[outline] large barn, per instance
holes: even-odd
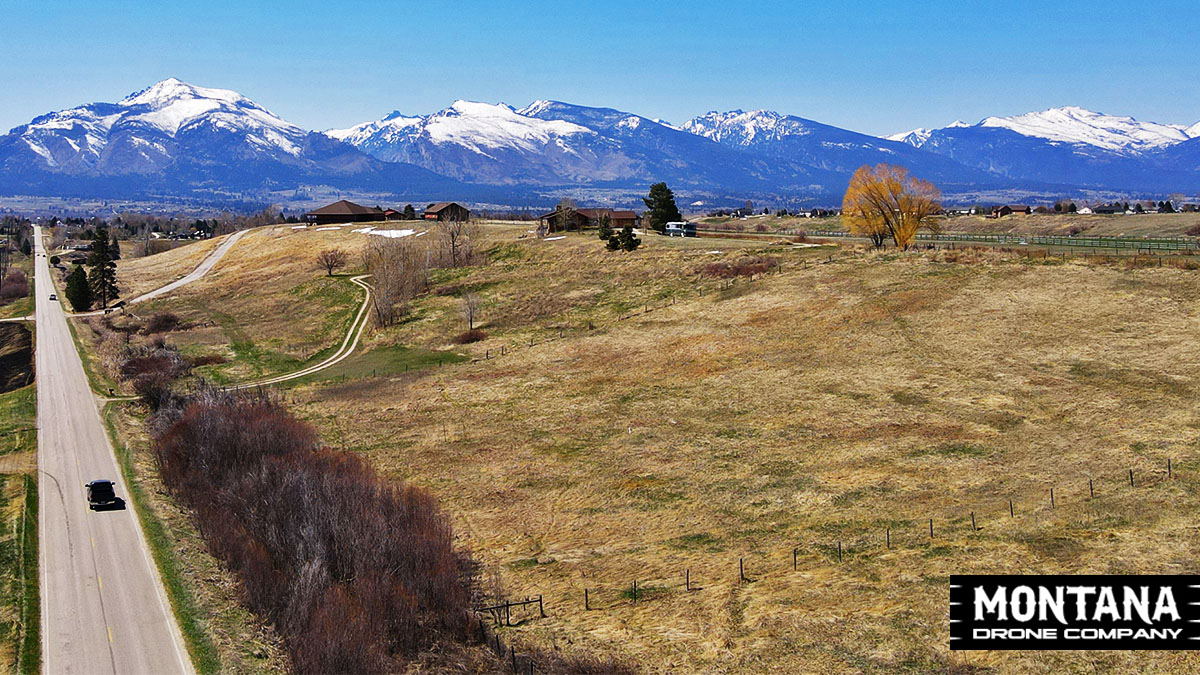
[[[352,222],[381,221],[386,219],[385,212],[377,207],[365,207],[346,200],[341,200],[328,205],[303,214],[303,219],[306,223],[320,225]]]
[[[426,220],[463,222],[470,220],[470,211],[466,208],[454,202],[440,202],[429,205],[425,210],[423,218]]]

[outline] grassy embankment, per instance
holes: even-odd
[[[1200,277],[1181,269],[1032,261],[990,253],[852,254],[823,265],[829,250],[769,250],[786,264],[783,273],[726,288],[697,274],[706,264],[738,256],[724,242],[648,239],[644,251],[609,254],[588,234],[548,243],[519,238],[518,229],[487,229],[492,262],[485,267],[441,273],[404,324],[369,335],[365,348],[447,349],[462,326],[458,296],[466,289],[484,296],[486,341],[463,347],[473,361],[403,376],[351,378],[299,387],[288,398],[298,413],[314,422],[331,445],[365,453],[385,472],[431,489],[455,517],[457,531],[514,595],[543,594],[550,616],[512,629],[528,640],[618,651],[651,671],[717,671],[996,668],[1027,671],[1135,668],[1147,655],[1127,652],[949,652],[945,599],[951,573],[1196,573],[1197,418],[1193,404],[1200,368],[1191,357]],[[257,302],[268,328],[243,327],[259,336],[311,330],[297,314],[266,317],[265,308],[293,305],[287,290],[262,287]],[[1151,655],[1164,671],[1196,668],[1194,655],[1178,652]],[[255,267],[265,278],[295,262],[263,258]],[[701,591],[683,590],[685,569]],[[642,592],[635,607],[629,587],[636,579]],[[591,589],[592,611],[583,609],[583,589]],[[738,581],[739,558],[753,582]]]
[[[37,673],[40,668],[40,617],[37,526],[38,500],[36,472],[36,401],[34,384],[0,394],[0,672]]]

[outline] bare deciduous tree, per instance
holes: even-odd
[[[408,303],[426,286],[428,271],[426,252],[409,238],[399,239],[372,237],[364,252],[364,262],[368,273],[372,274],[373,302],[377,324],[386,327],[408,312]]]
[[[483,300],[478,294],[467,292],[462,295],[462,314],[464,318],[468,323],[468,330],[474,330],[474,324],[479,315],[483,305]]]
[[[475,257],[474,245],[478,232],[478,227],[469,221],[446,220],[438,222],[437,229],[441,249],[439,262],[441,266],[454,268],[473,264]]]
[[[332,248],[321,251],[316,258],[319,265],[327,270],[327,276],[332,276],[335,270],[345,266],[348,260],[348,255],[345,250],[338,248]]]

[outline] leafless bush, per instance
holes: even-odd
[[[425,288],[428,282],[428,253],[410,238],[397,239],[378,237],[372,237],[364,252],[364,266],[372,276],[373,302],[377,325],[388,326],[407,313],[410,301]]]
[[[468,344],[481,341],[487,338],[488,334],[484,331],[477,329],[472,329],[459,334],[454,338],[454,342],[458,344]]]
[[[16,299],[25,297],[29,295],[29,287],[27,278],[24,272],[14,268],[9,270],[4,276],[3,283],[0,283],[0,302],[7,302]]]
[[[158,312],[151,316],[142,330],[143,333],[148,334],[169,332],[178,329],[182,323],[178,316],[170,312],[165,311],[163,312]]]
[[[204,366],[222,364],[228,362],[228,358],[220,354],[211,354],[202,356],[188,357],[189,365],[193,368]]]
[[[720,278],[731,278],[761,274],[776,266],[776,260],[760,256],[746,256],[733,261],[726,261],[711,263],[704,266],[701,272],[706,276]]]
[[[469,221],[442,221],[437,224],[437,254],[434,261],[435,266],[442,268],[455,268],[479,264],[487,258],[481,252],[476,250],[479,230],[477,225]]]
[[[470,559],[454,550],[449,522],[430,495],[417,488],[386,483],[358,456],[319,447],[316,432],[272,401],[208,391],[182,409],[164,414],[172,421],[156,436],[154,450],[165,483],[190,508],[210,547],[240,578],[248,606],[276,626],[290,653],[295,670],[302,673],[397,672],[416,657],[444,642],[461,644],[468,640],[467,614],[472,584]]]

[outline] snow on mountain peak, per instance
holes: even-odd
[[[780,138],[784,136],[808,134],[810,130],[803,120],[763,109],[748,111],[738,109],[723,113],[712,111],[688,121],[681,127],[687,131],[720,142],[731,142],[741,145],[749,145],[758,140]]]
[[[478,153],[486,155],[488,149],[510,148],[525,151],[534,151],[548,143],[555,137],[596,133],[585,127],[569,122],[558,120],[545,120],[527,116],[505,104],[491,104],[459,100],[453,103],[449,108],[431,116],[424,121],[424,131],[434,144],[451,143],[466,147]]]
[[[894,141],[908,144],[918,148],[927,141],[934,131],[926,128],[918,128],[907,132],[902,132],[891,135],[885,137],[886,140]]]
[[[976,126],[1007,129],[1026,136],[1041,138],[1051,141],[1089,145],[1117,152],[1136,152],[1164,147],[1188,140],[1189,134],[1179,127],[1155,123],[1140,122],[1131,117],[1106,115],[1075,106],[1068,106],[1009,117],[987,117]]]

